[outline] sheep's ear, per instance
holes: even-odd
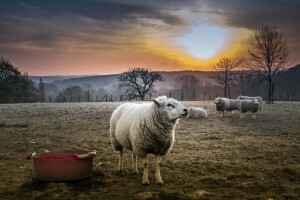
[[[160,104],[157,100],[153,99],[152,100],[155,104],[156,106],[160,107]]]

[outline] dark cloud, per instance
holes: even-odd
[[[41,46],[57,47],[60,41],[70,37],[74,40],[84,41],[94,39],[94,42],[102,42],[101,36],[110,36],[117,35],[124,31],[134,31],[139,26],[155,27],[155,24],[147,24],[147,20],[155,20],[167,26],[180,26],[183,22],[181,18],[171,13],[168,8],[174,9],[178,6],[175,0],[170,1],[169,6],[163,1],[146,1],[142,3],[131,1],[123,1],[71,0],[13,0],[9,1],[0,1],[0,28],[1,32],[0,37],[0,43],[9,45],[10,44],[25,42],[29,42],[34,45]],[[146,19],[146,25],[145,20],[141,23],[138,19]]]
[[[278,22],[278,23],[295,25],[299,26],[298,14],[300,6],[300,1],[296,0],[288,0],[290,1],[282,0],[253,0],[249,1],[245,0],[227,0],[225,4],[224,1],[218,0],[214,0],[210,1],[206,0],[206,4],[209,6],[210,10],[217,14],[222,15],[230,26],[250,28],[251,29],[255,29],[259,28],[262,24],[266,24]]]

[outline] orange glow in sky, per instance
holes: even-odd
[[[216,0],[210,1],[206,0],[200,1],[188,0],[188,2],[173,0],[169,2],[152,1],[102,0],[96,1],[74,0],[71,5],[63,1],[39,1],[13,0],[0,2],[0,18],[1,22],[0,43],[0,56],[10,60],[19,69],[32,75],[70,75],[111,74],[120,73],[134,67],[143,67],[161,71],[196,70],[208,71],[213,69],[213,65],[223,57],[228,57],[236,59],[246,56],[250,40],[256,30],[260,28],[261,24],[274,23],[274,19],[287,38],[291,56],[295,61],[299,61],[297,56],[299,51],[297,31],[299,29],[298,21],[288,17],[297,13],[298,4],[294,5],[274,3],[268,6],[269,10],[281,10],[279,14],[271,19],[267,11],[259,9],[265,4],[261,2],[250,3],[244,0],[224,3],[223,1]]]

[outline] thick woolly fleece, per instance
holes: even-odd
[[[230,103],[228,98],[224,98],[218,97],[215,99],[216,109],[218,111],[222,111],[224,114],[224,112],[229,110]]]
[[[196,119],[207,118],[207,113],[204,109],[200,108],[198,108],[190,107],[188,113],[187,118]]]
[[[234,110],[240,110],[240,104],[242,100],[240,99],[229,99],[230,104],[229,105],[229,110],[230,112]]]
[[[241,110],[240,108],[241,113],[245,113],[249,111],[249,112],[254,113],[255,113],[259,110],[260,106],[260,104],[258,100],[256,99],[254,100],[242,100],[241,103]]]
[[[259,101],[260,105],[259,110],[262,111],[262,104],[263,102],[262,97],[258,96],[252,97],[239,95],[237,98],[237,99],[246,100],[252,100],[257,99]]]
[[[171,148],[174,142],[174,130],[179,119],[169,119],[169,118],[165,110],[158,106],[153,102],[150,103],[136,104],[130,103],[126,103],[118,107],[113,113],[111,118],[110,131],[110,137],[113,148],[117,151],[121,151],[123,148],[128,149],[132,151],[139,157],[144,158],[149,154],[166,155]]]

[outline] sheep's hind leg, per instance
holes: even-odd
[[[143,163],[144,167],[143,178],[142,184],[145,185],[149,185],[148,174],[148,162],[147,155],[144,159],[143,157]]]
[[[133,168],[133,173],[136,174],[138,173],[137,164],[137,157],[135,153],[132,153]]]
[[[119,159],[119,172],[122,172],[123,170],[123,150],[120,150]]]
[[[161,156],[159,155],[155,155],[155,166],[156,164],[155,174],[156,180],[158,184],[162,184],[164,183],[161,177],[160,170],[160,166]]]

